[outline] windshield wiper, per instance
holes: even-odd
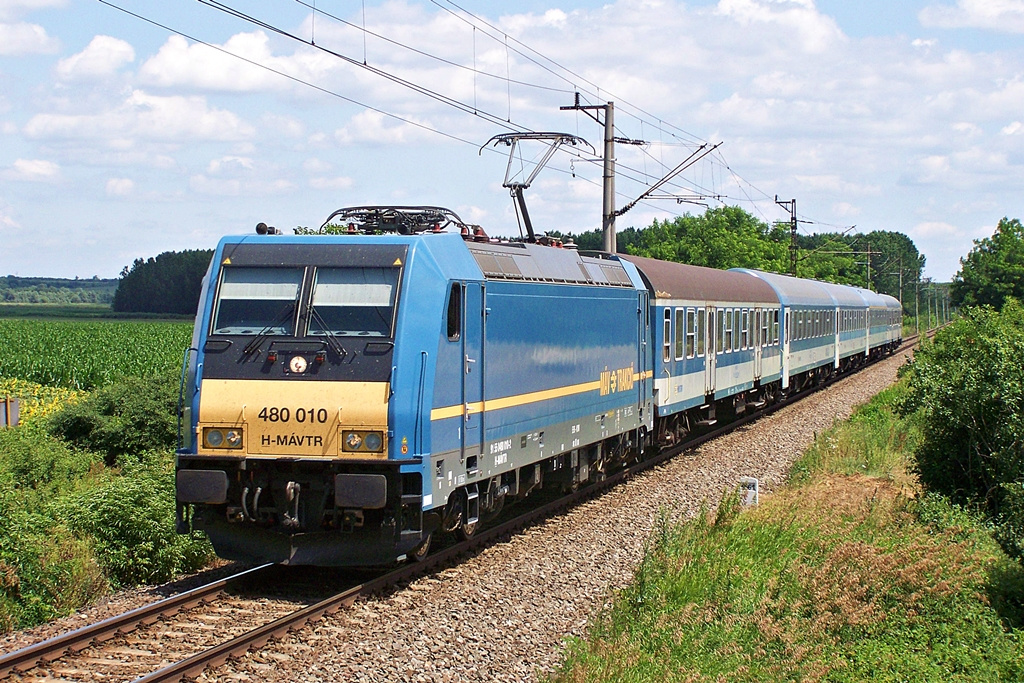
[[[281,325],[294,311],[295,304],[292,302],[285,306],[275,322],[264,327],[244,348],[241,357],[246,358],[253,353],[258,352],[263,341],[269,336],[271,331]]]
[[[338,340],[337,335],[331,330],[326,322],[318,312],[314,306],[310,306],[309,311],[311,316],[321,327],[331,349],[342,359],[347,355],[347,352]]]

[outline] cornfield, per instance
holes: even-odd
[[[191,344],[191,323],[115,321],[47,321],[12,319],[0,319],[0,378],[16,378],[48,386],[79,390],[88,390],[107,385],[122,377],[175,376],[180,369],[184,350]]]

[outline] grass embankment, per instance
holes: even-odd
[[[753,509],[740,509],[733,495],[726,495],[716,515],[704,514],[684,523],[663,518],[652,536],[648,552],[633,581],[592,623],[588,640],[571,642],[567,660],[553,681],[927,681],[1024,680],[1024,652],[1020,640],[1024,570],[1001,552],[986,528],[966,512],[935,496],[920,496],[908,459],[917,435],[914,418],[900,419],[891,408],[901,388],[897,385],[857,411],[851,420],[821,435],[794,468],[791,483]]]

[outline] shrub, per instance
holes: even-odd
[[[105,454],[107,464],[114,464],[120,456],[140,453],[154,449],[174,448],[177,438],[177,415],[178,383],[168,378],[127,378],[94,392],[78,403],[66,407],[54,415],[51,422],[51,432],[80,448],[98,451]]]
[[[917,470],[925,487],[951,497],[955,502],[983,507],[999,526],[997,534],[1009,553],[1021,557],[1024,552],[1024,438],[1024,308],[1011,298],[1000,313],[988,308],[969,309],[915,354],[915,359],[907,368],[910,390],[899,409],[905,414],[921,411],[921,442],[915,453]]]
[[[101,485],[68,496],[59,504],[70,528],[77,533],[90,536],[93,540],[95,555],[109,578],[116,586],[128,586],[169,580],[178,573],[197,570],[213,555],[207,541],[177,534],[175,530],[175,500],[173,475],[167,461],[158,462],[151,456],[145,462],[127,467],[122,476],[111,479]]]
[[[106,593],[107,583],[92,556],[88,543],[75,537],[66,528],[54,525],[48,517],[27,511],[23,501],[8,487],[0,483],[0,632],[29,626],[67,614]]]
[[[99,465],[99,456],[91,452],[71,449],[62,441],[46,433],[19,428],[0,431],[0,481],[8,481],[13,488],[28,490],[38,490],[48,495],[55,490],[60,491],[72,485]]]

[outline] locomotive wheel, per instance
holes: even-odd
[[[469,540],[474,536],[479,528],[480,524],[479,520],[470,524],[461,524],[456,531],[457,536],[462,540]]]
[[[418,546],[407,554],[407,559],[409,562],[416,563],[423,561],[429,553],[432,538],[432,534],[429,534]]]

